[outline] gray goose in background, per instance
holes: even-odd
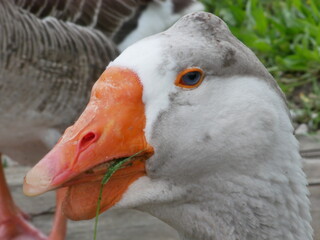
[[[168,27],[182,15],[188,12],[202,9],[202,5],[192,0],[167,0],[163,1],[139,0],[86,0],[78,1],[74,0],[58,1],[0,0],[0,137],[0,152],[7,155],[20,164],[31,165],[36,163],[50,148],[56,142],[64,128],[72,123],[83,109],[88,99],[92,85],[103,71],[108,63],[116,57],[120,51],[139,39],[163,30]],[[0,239],[16,239],[19,234],[26,239],[31,236],[31,239],[44,239],[45,237],[24,222],[20,211],[17,212],[5,182],[2,166],[0,164]],[[18,225],[22,222],[22,230],[14,230],[10,233],[6,232],[8,226]],[[16,215],[20,221],[13,220],[3,225],[4,221]],[[3,209],[7,209],[10,204],[13,213],[5,214]],[[51,239],[60,239],[64,236],[51,236]],[[56,221],[57,225],[63,225],[61,219]]]

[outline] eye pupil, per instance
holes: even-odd
[[[203,80],[204,78],[204,73],[201,68],[195,67],[190,67],[183,70],[178,74],[176,79],[175,81],[175,85],[182,88],[193,89],[199,86]]]
[[[182,82],[186,85],[187,85],[191,86],[196,84],[200,81],[201,77],[201,73],[197,71],[192,71],[187,73],[182,76]]]

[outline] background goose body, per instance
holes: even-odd
[[[134,208],[148,212],[174,227],[184,240],[235,240],[239,239],[256,240],[312,240],[311,222],[306,178],[301,168],[301,159],[283,94],[272,77],[251,51],[236,39],[222,20],[212,14],[201,12],[185,16],[167,31],[145,39],[128,48],[110,64],[93,88],[90,102],[78,121],[66,131],[61,140],[26,176],[24,190],[29,195],[36,195],[58,187],[68,186],[68,193],[64,201],[64,211],[67,216],[76,220],[92,218],[95,212],[102,174],[99,169],[117,158],[130,155],[141,150],[146,151],[138,159],[120,170],[106,185],[103,192],[102,211],[111,208]],[[202,73],[204,77],[200,85],[187,84],[196,78],[195,72]],[[193,75],[189,76],[183,73],[191,71]]]

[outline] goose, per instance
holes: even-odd
[[[215,15],[201,11],[186,15],[166,31],[141,40],[129,47],[109,65],[93,87],[89,103],[75,124],[69,127],[52,150],[26,174],[24,185],[24,194],[32,196],[63,187],[67,187],[67,193],[63,201],[63,212],[69,218],[75,220],[94,218],[102,178],[109,166],[123,158],[138,153],[132,160],[115,173],[103,189],[100,212],[113,208],[134,208],[151,214],[176,229],[182,240],[311,240],[313,232],[310,223],[311,219],[306,177],[301,167],[301,159],[284,95],[273,78],[251,50],[234,37],[224,22]]]
[[[0,146],[0,152],[9,156],[18,163],[26,165],[34,165],[38,159],[44,156],[59,138],[64,128],[71,124],[81,112],[87,101],[93,84],[105,67],[105,64],[114,59],[125,46],[145,36],[164,30],[181,16],[188,12],[201,8],[201,4],[193,0],[181,1],[176,0],[154,1],[149,0],[134,1],[130,0],[116,1],[110,0],[56,1],[0,0],[0,7]],[[24,218],[25,214],[15,206],[6,183],[1,163],[0,166],[0,239],[15,239],[19,236],[24,239],[46,239],[44,235],[32,227]],[[58,240],[64,238],[65,230],[65,219],[60,215],[58,202],[56,218],[50,239]],[[57,197],[57,202],[63,195],[63,189]],[[149,21],[151,16],[156,23]]]

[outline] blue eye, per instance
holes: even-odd
[[[181,71],[177,76],[175,83],[175,85],[180,87],[183,88],[192,89],[198,87],[202,82],[204,77],[204,73],[200,68],[196,67],[191,67],[193,68],[187,68]]]
[[[181,83],[182,83],[186,85],[191,86],[196,85],[200,81],[202,76],[200,72],[198,71],[191,71],[193,72],[188,72],[182,76]]]

